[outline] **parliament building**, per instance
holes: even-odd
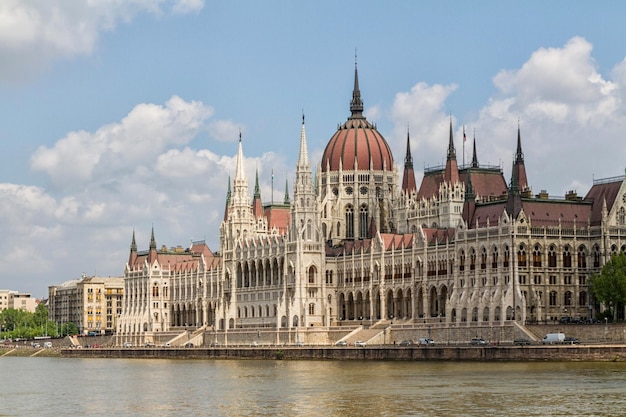
[[[451,120],[449,138],[442,138],[442,153],[447,152],[445,165],[425,169],[421,185],[416,183],[409,136],[401,169],[382,134],[364,117],[356,66],[349,118],[332,135],[314,171],[308,154],[304,116],[299,139],[299,152],[291,194],[287,183],[283,202],[262,204],[257,174],[252,192],[245,174],[243,146],[240,136],[234,179],[228,183],[223,220],[219,229],[220,247],[214,252],[203,242],[194,242],[188,247],[158,247],[153,229],[148,251],[138,251],[133,231],[129,258],[124,270],[124,301],[117,323],[117,342],[139,345],[167,340],[179,345],[191,341],[197,345],[259,342],[271,344],[295,343],[326,344],[350,337],[380,343],[395,341],[394,335],[423,334],[447,329],[448,340],[485,333],[485,329],[504,328],[557,321],[562,317],[585,321],[594,318],[600,308],[589,294],[588,281],[615,253],[626,250],[626,191],[625,176],[596,180],[584,198],[573,191],[558,199],[542,191],[534,195],[526,172],[520,127],[511,136],[511,151],[515,150],[510,179],[505,178],[501,167],[480,165],[474,139],[471,164],[458,165]]]

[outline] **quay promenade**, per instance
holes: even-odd
[[[208,348],[100,348],[66,349],[61,350],[61,356],[66,357],[95,358],[148,358],[179,359],[265,359],[274,360],[278,359],[293,360],[383,360],[406,361],[622,361],[626,360],[626,344],[591,344],[587,345],[541,345],[519,346],[510,345],[462,346],[392,346],[386,345],[361,347],[311,346],[243,346]]]

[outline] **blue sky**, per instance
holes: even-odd
[[[584,196],[595,179],[625,174],[626,148],[622,138],[626,132],[626,46],[626,3],[614,1],[596,3],[577,1],[523,2],[503,1],[289,2],[285,1],[123,0],[112,2],[70,2],[63,0],[3,0],[0,4],[0,140],[4,149],[0,156],[0,288],[30,292],[44,298],[48,287],[82,275],[122,276],[133,230],[140,250],[147,249],[152,225],[159,246],[187,246],[191,240],[206,239],[212,250],[219,250],[219,229],[229,175],[233,173],[238,137],[241,130],[250,191],[258,169],[263,201],[282,199],[286,180],[292,183],[303,111],[311,160],[317,163],[328,140],[349,114],[356,51],[365,114],[385,136],[401,169],[408,125],[419,183],[423,167],[441,164],[445,158],[450,116],[453,122],[459,163],[463,163],[461,129],[467,130],[466,160],[475,131],[480,164],[501,165],[508,180],[519,121],[529,180],[534,192],[545,190],[557,197],[572,189]],[[273,194],[271,170],[276,174]]]

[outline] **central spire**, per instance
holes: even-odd
[[[356,52],[355,55],[355,68],[354,85],[352,99],[350,106],[351,114],[351,118],[363,118],[363,103],[360,92],[359,88],[358,77],[358,71],[356,59]]]

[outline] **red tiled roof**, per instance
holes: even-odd
[[[498,220],[506,209],[506,200],[504,200],[496,203],[484,204],[477,203],[471,219],[466,219],[468,228],[472,229],[478,227],[486,227],[488,223],[492,226],[498,224]]]
[[[390,171],[394,169],[394,164],[391,149],[382,135],[377,131],[376,127],[363,118],[350,118],[345,124],[341,126],[329,141],[323,153],[321,164],[322,172],[339,170],[341,164],[342,170],[354,170],[358,163],[358,170],[369,170],[371,160],[373,170],[385,170]]]
[[[607,210],[611,211],[624,178],[619,178],[612,182],[609,182],[594,184],[585,197],[583,201],[588,201],[593,203],[593,205],[590,217],[590,224],[593,226],[601,224],[602,216],[602,208],[605,200],[607,205]]]
[[[275,206],[271,205],[265,207],[264,211],[264,215],[268,221],[268,227],[270,231],[275,228],[277,229],[279,234],[286,234],[290,223],[290,208],[287,206]]]
[[[546,200],[538,199],[528,200],[522,199],[522,209],[531,222],[532,226],[556,226],[560,224],[563,226],[572,226],[575,224],[581,227],[587,227],[590,218],[592,205],[585,202],[561,200]]]
[[[490,196],[499,197],[507,193],[508,190],[505,178],[504,177],[502,171],[491,169],[471,169],[469,177],[470,177],[474,195],[480,199],[489,199]],[[460,181],[467,185],[468,171],[469,170],[465,169],[460,172]]]

